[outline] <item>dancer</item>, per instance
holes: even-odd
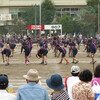
[[[76,58],[76,55],[78,52],[77,48],[74,46],[72,48],[72,52],[73,62],[71,62],[77,64],[79,62]]]
[[[13,42],[15,41],[13,41],[9,43],[9,46],[11,50],[11,54],[10,57],[13,57],[14,55],[14,50],[16,46],[17,45]]]
[[[6,44],[6,49],[5,47],[2,51],[2,56],[3,62],[5,62],[4,58],[4,54],[6,57],[6,62],[8,62],[4,65],[8,66],[9,64],[9,57],[11,53],[11,49],[10,51],[8,44]]]
[[[47,56],[48,50],[42,47],[42,45],[40,45],[40,48],[37,52],[36,57],[38,58],[42,58],[42,60],[41,64],[47,65]]]
[[[4,45],[4,43],[0,41],[0,45],[1,51],[2,52]]]
[[[26,41],[24,40],[23,44],[22,42],[21,52],[21,54],[24,48],[25,56],[25,62],[26,66],[28,64],[30,64],[30,62],[28,58],[28,57],[30,53],[30,51]]]
[[[56,47],[59,52],[58,57],[59,57],[62,52],[62,54],[61,59],[59,63],[60,65],[62,62],[64,58],[65,60],[67,65],[69,62],[66,58],[65,55],[66,57],[66,48],[62,46],[60,47],[58,44]]]
[[[32,43],[31,38],[32,37],[28,37],[27,40],[29,41],[27,41],[30,52],[29,57],[31,57]]]

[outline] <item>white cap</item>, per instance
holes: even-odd
[[[74,66],[71,67],[71,71],[72,73],[76,73],[80,72],[80,68],[79,67],[74,65]]]

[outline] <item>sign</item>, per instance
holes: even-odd
[[[39,29],[44,30],[61,30],[62,29],[62,25],[58,24],[59,25],[27,25],[27,29],[29,30],[33,30],[31,29],[36,30],[41,30]]]
[[[12,19],[11,14],[0,14],[0,20],[11,20]]]
[[[58,24],[60,25],[45,25],[44,31],[45,30],[57,30],[62,29],[62,25]]]
[[[27,29],[30,30],[34,29],[37,30],[41,30],[39,29],[44,30],[44,25],[27,25]]]

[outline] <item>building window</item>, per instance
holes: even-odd
[[[23,8],[10,8],[9,11],[10,14],[12,14],[12,18],[14,18],[14,16],[17,16],[18,18],[21,17],[21,13],[23,10]]]
[[[58,8],[57,11],[61,11],[61,8]]]

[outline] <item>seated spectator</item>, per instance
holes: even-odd
[[[92,79],[92,75],[91,70],[90,72],[87,68],[87,70],[82,71],[79,75],[80,82],[79,82],[72,87],[72,96],[74,100],[94,100],[94,93],[93,93],[91,85],[89,83]]]
[[[95,96],[95,100],[97,99],[97,98],[100,94],[100,65],[97,65],[94,72],[94,78],[92,80],[92,87],[95,94],[96,92]]]
[[[70,100],[68,95],[67,91],[63,90],[64,89],[64,85],[62,79],[62,78],[59,74],[55,74],[51,76],[51,78],[46,80],[46,82],[49,88],[53,89],[54,90],[52,94],[50,95],[52,95],[51,100]]]
[[[80,68],[77,66],[72,66],[71,69],[71,75],[73,76],[66,77],[65,82],[65,87],[68,92],[68,94],[71,100],[73,100],[72,95],[72,89],[73,85],[74,85],[80,81],[78,76],[80,71]]]
[[[26,80],[27,84],[19,87],[17,96],[17,100],[49,100],[48,94],[46,90],[43,86],[39,85],[38,83],[41,77],[39,76],[38,71],[34,69],[30,69],[27,73],[28,74],[23,76]]]
[[[9,80],[8,82],[8,78],[7,75],[5,75],[1,74],[0,77],[0,100],[17,100],[17,97],[16,96],[12,94],[7,92],[8,90],[7,91]]]

